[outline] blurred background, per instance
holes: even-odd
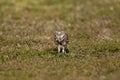
[[[120,23],[119,25],[120,19],[120,0],[0,0],[0,80],[22,80],[20,79],[29,80],[97,80],[119,80],[120,62]],[[64,55],[58,55],[56,51],[56,47],[53,42],[53,34],[57,27],[58,26],[63,30],[69,35],[70,42],[68,46],[69,53]]]

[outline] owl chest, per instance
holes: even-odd
[[[58,44],[64,46],[66,45],[66,43],[64,40],[62,41],[59,42],[58,40]]]

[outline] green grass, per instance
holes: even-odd
[[[94,0],[19,0],[0,0],[0,80],[19,80],[23,79],[24,80],[119,80],[120,72],[120,23],[119,25],[120,17],[120,0],[100,0],[102,1]],[[68,48],[68,54],[57,54],[56,47],[53,42],[53,34],[56,29],[56,24],[60,25],[61,28],[68,33],[70,41]]]

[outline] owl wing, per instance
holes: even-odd
[[[57,40],[56,34],[54,32],[54,42],[57,46],[59,44]]]
[[[65,34],[64,39],[65,42],[68,43],[69,43],[69,41],[68,34]]]

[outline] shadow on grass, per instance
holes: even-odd
[[[52,50],[54,53],[58,53],[58,52],[57,48],[53,48]],[[65,49],[66,53],[69,53],[69,50],[67,49]],[[62,54],[62,51],[61,52]]]
[[[38,54],[40,56],[45,56],[54,55],[52,56],[64,55],[69,54],[69,50],[67,48],[66,50],[66,54],[62,53],[63,52],[59,53],[58,54],[57,48],[49,48],[45,49]]]
[[[56,48],[47,48],[41,51],[37,54],[39,57],[48,59],[52,59],[68,56],[66,54],[62,53],[58,53]]]

